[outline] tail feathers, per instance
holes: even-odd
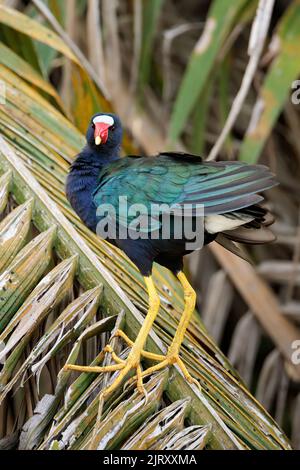
[[[235,213],[242,220],[244,220],[244,224],[231,229],[223,230],[222,233],[218,233],[215,241],[230,251],[246,261],[251,262],[246,252],[239,244],[239,243],[252,245],[269,243],[275,241],[276,237],[272,231],[268,228],[274,221],[274,216],[266,209],[258,205],[254,205]],[[248,221],[246,220],[248,216]]]
[[[266,227],[256,228],[252,228],[240,227],[231,231],[227,231],[223,232],[223,235],[231,240],[241,243],[248,244],[260,244],[269,243],[275,241],[276,237],[272,231]]]
[[[223,231],[224,236],[232,240],[240,243],[249,244],[260,244],[269,243],[275,241],[276,237],[272,231],[268,227],[273,224],[274,220],[274,216],[266,209],[258,205],[250,207],[243,211],[243,215],[250,216],[254,218],[243,225],[236,228]]]
[[[262,224],[264,227],[268,227],[274,223],[275,222],[275,218],[274,215],[269,212],[267,212],[262,223]]]
[[[246,228],[258,228],[261,226],[267,227],[273,224],[275,220],[275,218],[268,210],[264,208],[259,205],[255,205],[240,211],[242,212],[244,216],[252,217],[254,219],[245,225]]]
[[[244,250],[242,246],[239,245],[225,236],[224,234],[220,233],[219,233],[216,238],[215,240],[218,244],[222,246],[227,250],[231,252],[242,259],[243,259],[253,265],[252,261],[245,250]]]

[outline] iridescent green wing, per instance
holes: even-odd
[[[160,226],[159,215],[165,212],[168,208],[189,205],[203,205],[205,214],[220,214],[240,209],[256,203],[263,199],[256,194],[275,185],[272,175],[266,167],[259,165],[248,165],[237,162],[203,162],[200,158],[185,154],[167,153],[154,157],[142,158],[126,157],[111,164],[104,169],[100,175],[98,187],[94,194],[94,201],[97,207],[107,203],[111,211],[111,216],[116,218],[119,224],[126,226],[134,221],[138,213],[149,221],[147,231],[157,230]],[[165,204],[164,208],[158,207]]]

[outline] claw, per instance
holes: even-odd
[[[104,351],[111,354],[112,358],[116,363],[121,364],[125,364],[125,361],[117,356],[113,349],[110,345],[106,345],[108,346],[105,346]]]
[[[119,337],[123,339],[127,344],[128,346],[132,347],[134,343],[133,342],[122,330],[119,329],[115,331],[114,336],[115,337]]]
[[[166,356],[162,356],[163,360],[159,362],[159,363],[155,365],[150,367],[144,371],[139,374],[137,369],[137,374],[130,378],[126,383],[124,389],[128,388],[132,383],[137,382],[137,388],[139,389],[138,383],[144,378],[160,370],[165,367],[177,364],[183,374],[185,378],[188,382],[197,386],[201,393],[201,386],[199,382],[194,378],[190,374],[187,369],[182,360],[176,352],[175,354],[171,354]]]
[[[136,374],[137,380],[137,388],[140,393],[145,396],[145,407],[148,402],[148,394],[143,384],[142,370],[140,366],[141,365],[138,365],[136,370],[137,372],[137,376]]]
[[[182,360],[177,353],[169,355],[165,356],[164,355],[164,360],[163,360],[157,364],[149,368],[142,372],[142,378],[143,378],[165,367],[177,364],[184,376],[186,380],[190,383],[197,385],[197,386],[201,392],[201,386],[199,382],[194,378],[191,376],[187,369]],[[136,377],[134,377],[130,380],[132,380]]]

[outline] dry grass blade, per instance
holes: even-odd
[[[68,47],[73,52],[74,56],[78,58],[78,62],[82,65],[93,79],[100,89],[105,97],[108,98],[109,94],[104,84],[101,79],[96,72],[77,45],[72,41],[68,35],[61,26],[45,3],[39,0],[32,0],[36,7],[51,25],[56,32],[60,35],[64,42]]]
[[[238,93],[235,98],[225,124],[219,137],[209,154],[207,158],[208,161],[216,159],[222,147],[240,112],[248,92],[254,76],[262,53],[270,22],[274,3],[275,0],[260,0],[259,3],[255,20],[253,24],[249,42],[249,46],[248,50],[250,58],[247,68],[245,72],[241,86]]]
[[[6,342],[5,346],[0,353],[0,360],[6,357],[4,366],[0,374],[0,391],[7,384],[12,375],[18,360],[19,360],[24,349],[30,340],[34,331],[54,308],[57,305],[61,302],[69,291],[72,285],[76,267],[77,258],[73,257],[62,262],[51,271],[47,275],[37,286],[32,292],[0,336],[0,342]]]
[[[0,396],[2,402],[6,395],[21,378],[31,366],[32,373],[36,375],[37,387],[39,392],[39,381],[42,370],[47,362],[58,354],[71,340],[75,341],[89,324],[91,320],[96,314],[100,300],[101,288],[97,287],[86,292],[72,302],[67,307],[49,328],[45,332],[21,366],[10,381],[5,387]],[[59,400],[64,387],[56,387],[56,405]],[[36,362],[38,357],[43,355],[39,362]]]
[[[228,279],[226,273],[221,270],[215,273],[210,279],[202,311],[203,320],[207,328],[218,343],[220,342],[223,329],[227,319],[234,294],[232,286]]]
[[[284,133],[290,133],[290,129],[294,132],[298,126],[297,122],[299,118],[297,113],[298,95],[297,89],[299,85],[297,79],[299,76],[299,65],[297,58],[299,54],[300,8],[298,0],[290,2],[279,20],[274,31],[272,40],[270,44],[270,56],[271,63],[264,77],[264,82],[260,87],[258,97],[253,107],[252,116],[244,138],[241,144],[239,159],[248,163],[253,163],[257,162],[261,154],[269,136],[285,105],[289,98],[296,112],[294,126],[287,125]],[[290,189],[294,175],[293,172],[289,172],[288,177]],[[293,154],[295,155],[295,164],[297,159],[297,148],[293,142]],[[283,152],[289,152],[289,144],[287,147],[283,148]],[[281,176],[283,168],[277,173]],[[294,141],[296,134],[289,140]],[[276,162],[280,163],[280,159],[276,158]],[[296,89],[295,94],[291,91]]]
[[[175,431],[170,433],[163,439],[157,442],[155,446],[155,450],[180,450],[184,451],[189,450],[203,450],[207,444],[210,438],[211,432],[211,427],[209,424],[205,426],[191,426],[186,428],[179,432]]]
[[[266,408],[270,409],[274,401],[279,384],[281,376],[283,372],[283,365],[278,350],[273,350],[267,357],[264,362],[259,378],[257,386],[257,398],[263,403]]]
[[[37,283],[48,267],[52,257],[52,249],[55,230],[54,226],[47,231],[39,235],[21,250],[12,262],[0,275],[0,334],[0,341],[2,341],[6,334],[10,333],[10,328],[5,334],[4,329],[14,315],[16,311],[22,304],[32,289]]]
[[[160,399],[166,385],[167,377],[167,370],[154,376],[146,385],[146,390],[149,398],[145,403],[145,398],[136,391],[133,396],[116,407],[101,423],[94,436],[91,448],[101,450],[115,449],[139,426],[143,423],[148,416],[153,414],[154,411],[158,409]]]
[[[122,450],[143,450],[152,449],[157,441],[165,437],[165,435],[174,430],[177,432],[183,429],[184,421],[187,412],[187,408],[190,403],[190,399],[184,399],[175,402],[148,418],[142,426],[130,438],[122,447]]]
[[[118,31],[117,11],[118,7],[118,0],[103,0],[102,5],[103,22],[106,28],[105,41],[104,45],[105,47],[105,58],[107,69],[107,73],[108,77],[107,80],[110,85],[112,96],[114,96],[120,85],[121,81],[121,59],[120,42]]]
[[[251,310],[257,318],[264,329],[271,337],[288,364],[289,370],[295,380],[300,381],[300,367],[292,363],[291,358],[293,342],[300,338],[300,333],[297,328],[281,315],[280,308],[277,300],[271,290],[267,285],[256,273],[253,267],[248,263],[238,258],[218,245],[214,243],[211,247],[212,252],[228,274],[246,302]]]
[[[269,281],[280,284],[286,284],[287,281],[292,282],[296,286],[300,286],[300,263],[295,262],[291,261],[283,261],[277,260],[275,261],[271,260],[263,262],[258,266],[258,270],[259,274]]]
[[[295,449],[299,449],[300,447],[300,394],[298,394],[295,400],[294,408],[293,423],[292,443],[293,443]]]
[[[100,303],[102,291],[102,286],[87,291],[77,298],[71,303],[66,308],[45,333],[39,342],[33,349],[29,357],[28,356],[29,362],[33,364],[31,368],[33,373],[37,373],[49,359],[49,358],[55,354],[71,340],[77,339],[91,321],[95,316]],[[56,338],[55,343],[48,351],[38,363],[34,363],[35,359],[45,351]],[[72,325],[76,321],[76,323]]]
[[[261,329],[256,319],[251,312],[250,312],[240,318],[235,329],[228,354],[230,360],[240,373],[248,386],[250,386],[260,342],[261,336]]]
[[[71,52],[69,48],[57,35],[47,28],[44,27],[25,15],[15,10],[9,8],[3,5],[0,5],[0,22],[17,30],[23,33],[28,34],[32,37],[58,50],[75,62],[77,62],[75,55]]]
[[[89,0],[87,3],[87,36],[88,54],[90,62],[96,72],[100,78],[102,83],[106,84],[105,70],[106,70],[104,59],[103,43],[102,36],[102,32],[100,14],[100,0]]]
[[[133,20],[134,37],[133,56],[131,68],[130,89],[131,93],[135,93],[137,90],[139,72],[139,68],[141,56],[142,44],[142,23],[143,25],[142,17],[143,9],[142,0],[134,0],[134,22]]]
[[[45,394],[34,410],[34,414],[25,424],[22,430],[20,437],[19,450],[27,450],[36,448],[40,440],[45,428],[47,428],[50,421],[53,417],[57,404],[56,396]]]
[[[72,80],[72,65],[71,61],[67,58],[65,58],[62,73],[62,80],[60,93],[67,109],[70,114],[73,94],[73,90],[69,87]],[[66,32],[72,41],[74,41],[77,28],[76,27],[76,0],[69,0],[66,5],[66,14],[65,12],[66,20]]]
[[[20,75],[29,82],[36,86],[47,93],[54,98],[60,107],[64,110],[64,106],[62,101],[55,89],[44,79],[36,72],[34,68],[19,56],[13,52],[10,48],[6,47],[4,44],[0,43],[0,62],[5,66],[10,68],[16,73]]]
[[[177,94],[171,117],[169,134],[172,141],[175,141],[181,133],[186,123],[187,119],[197,104],[207,82],[223,42],[228,33],[231,29],[236,17],[247,2],[242,0],[237,0],[229,4],[221,0],[214,0],[210,5],[203,31],[194,48],[189,58],[189,62],[184,73],[179,90]]]
[[[20,250],[25,245],[29,230],[30,229],[33,200],[31,200],[19,206],[8,215],[0,224],[0,272],[6,267],[8,263],[12,262],[15,257]]]
[[[0,177],[0,215],[2,214],[7,204],[8,200],[9,192],[11,181],[12,174],[10,170]]]
[[[44,434],[40,433],[39,439],[42,443],[39,442],[41,449],[48,449],[53,441],[57,440],[63,431],[70,427],[75,426],[83,406],[94,395],[103,379],[99,374],[95,380],[95,374],[82,374],[67,388],[71,373],[62,369],[59,373],[57,383],[55,390],[55,401],[54,398],[50,408],[44,411],[47,416],[46,428],[52,420],[52,426],[48,433]],[[111,330],[116,317],[107,317],[93,325],[92,332],[103,333]],[[83,331],[78,339],[77,338],[68,359],[75,362],[78,357],[80,345],[85,339],[85,334]],[[101,352],[92,363],[92,365],[99,365],[103,359],[103,355]],[[36,442],[26,438],[26,449],[32,449]],[[64,402],[64,406],[59,409],[58,406],[64,393],[65,393]],[[89,415],[89,410],[85,407],[84,416]],[[35,427],[33,426],[31,431],[35,434]],[[82,326],[87,326],[85,322]],[[88,333],[89,336],[91,330]],[[93,400],[97,401],[97,398]]]

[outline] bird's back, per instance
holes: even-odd
[[[267,211],[258,205],[264,199],[259,193],[274,186],[276,182],[267,167],[260,165],[248,165],[238,162],[205,162],[201,158],[190,155],[174,153],[167,153],[152,157],[125,157],[105,167],[100,173],[98,185],[93,196],[94,203],[97,208],[107,205],[112,209],[111,218],[118,228],[115,234],[116,243],[137,264],[141,258],[149,257],[159,261],[163,258],[181,258],[185,254],[194,250],[187,248],[187,237],[183,231],[180,236],[175,225],[190,218],[194,227],[198,219],[202,216],[203,245],[215,239],[232,251],[232,241],[241,241],[245,243],[261,243],[273,240],[273,235],[266,228],[270,220],[267,216]],[[120,227],[133,227],[136,232],[137,225],[140,232],[140,239],[131,236],[133,232],[123,231],[123,238],[119,237]],[[165,230],[166,216],[171,207],[181,211],[179,217],[172,216],[167,220],[171,230]],[[119,203],[123,199],[127,200],[125,206]],[[143,226],[136,224],[138,214],[138,222],[143,221]],[[101,221],[102,216],[97,219]]]

